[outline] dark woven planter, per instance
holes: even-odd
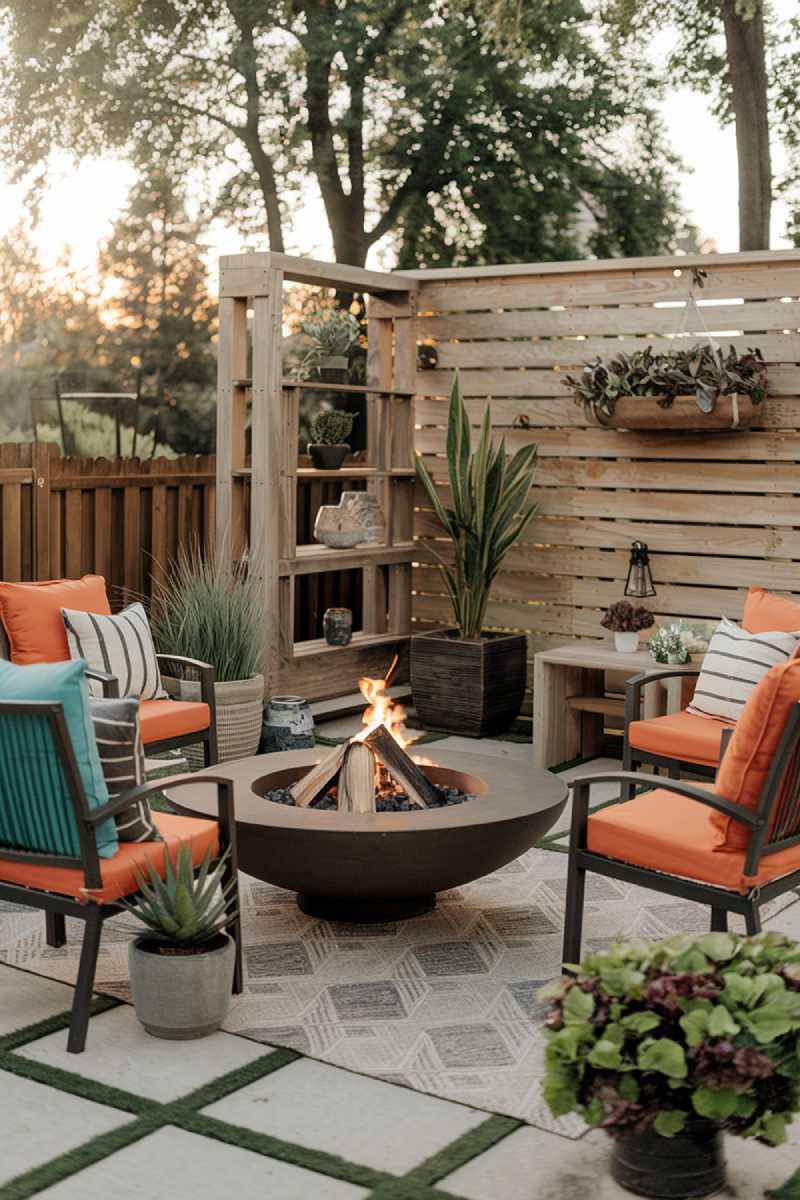
[[[484,634],[479,642],[461,639],[454,630],[415,635],[411,640],[410,665],[412,692],[417,715],[426,728],[473,737],[491,736],[505,731],[518,715],[524,695],[526,678],[526,638],[524,634]]]
[[[712,1195],[725,1187],[725,1165],[722,1135],[716,1123],[700,1118],[689,1121],[683,1131],[671,1138],[664,1138],[652,1130],[630,1135],[615,1144],[611,1161],[611,1173],[615,1181],[627,1190],[639,1195],[667,1200],[681,1200]]]

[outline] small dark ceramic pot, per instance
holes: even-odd
[[[326,610],[323,616],[323,629],[326,642],[332,646],[345,646],[349,644],[352,638],[353,616],[351,609],[339,607],[333,607]]]
[[[683,1130],[673,1137],[665,1138],[651,1129],[630,1135],[615,1143],[611,1161],[611,1175],[617,1183],[633,1194],[665,1200],[682,1200],[713,1195],[723,1188],[726,1182],[722,1132],[714,1122],[698,1117],[688,1120]]]
[[[321,470],[337,470],[341,468],[345,459],[352,449],[348,444],[328,444],[308,443],[308,450],[314,467]]]

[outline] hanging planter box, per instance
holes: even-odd
[[[668,407],[662,407],[657,396],[625,396],[617,398],[613,414],[607,415],[588,402],[584,404],[585,415],[590,422],[608,429],[681,431],[694,432],[719,432],[750,428],[761,407],[749,395],[739,394],[718,395],[711,413],[701,412],[693,395],[676,396]]]

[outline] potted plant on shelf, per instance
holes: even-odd
[[[654,625],[654,616],[648,609],[642,606],[633,607],[627,600],[620,600],[610,605],[599,623],[614,634],[615,649],[622,653],[634,653],[638,648],[640,631]]]
[[[340,469],[351,448],[347,441],[357,414],[326,409],[318,412],[314,417],[311,424],[311,440],[308,444],[308,451],[313,464],[317,469],[328,470]]]
[[[724,1186],[723,1132],[756,1139],[771,1146],[781,1143],[800,1103],[800,947],[778,932],[749,938],[719,932],[697,937],[680,933],[661,942],[636,941],[612,944],[609,950],[587,956],[574,978],[560,979],[539,994],[552,1002],[544,1021],[547,1037],[544,1095],[555,1116],[577,1110],[590,1125],[604,1129],[614,1141],[610,1170],[617,1183],[642,1196],[679,1198],[708,1195]]]
[[[470,452],[470,425],[456,373],[453,384],[448,418],[447,451],[451,506],[446,506],[420,456],[416,455],[417,472],[444,533],[450,538],[452,558],[445,560],[430,546],[440,565],[457,628],[415,635],[411,641],[410,666],[412,691],[418,717],[426,727],[478,737],[500,732],[509,726],[518,713],[525,691],[527,642],[525,634],[505,632],[491,633],[482,629],[491,588],[504,559],[534,517],[536,506],[525,503],[536,471],[537,453],[535,445],[526,446],[507,459],[504,438],[497,447],[492,445],[491,408],[487,404],[476,452]]]
[[[163,577],[153,577],[150,606],[151,626],[157,650],[165,654],[181,655],[214,665],[217,736],[220,762],[256,754],[260,737],[264,695],[264,678],[258,671],[260,610],[257,581],[240,563],[228,574],[202,556],[196,546],[180,553]],[[180,681],[180,699],[200,700],[200,684],[192,681]],[[191,765],[200,765],[200,757],[190,748],[182,751]]]
[[[741,355],[731,346],[727,356],[710,344],[658,354],[649,347],[629,354],[620,353],[606,362],[599,358],[585,365],[580,378],[566,377],[565,382],[591,421],[607,428],[713,431],[745,428],[750,425],[766,395],[767,372],[760,350],[752,349]]]
[[[304,364],[306,369],[315,370],[323,381],[333,383],[345,383],[349,364],[349,353],[359,340],[361,328],[357,319],[349,313],[338,309],[314,319],[303,321],[300,327],[311,343]]]
[[[129,968],[134,1006],[139,1021],[151,1035],[178,1041],[206,1036],[218,1029],[229,1008],[235,964],[235,942],[227,932],[238,916],[232,897],[236,881],[223,882],[229,850],[211,870],[209,853],[195,878],[190,847],[181,843],[175,865],[167,853],[163,880],[149,863],[147,877],[137,871],[136,878],[140,891],[134,902],[123,902],[123,907],[144,924],[148,930],[129,944]]]

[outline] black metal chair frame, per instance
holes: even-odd
[[[96,843],[97,825],[129,805],[167,786],[171,789],[198,782],[195,775],[186,774],[135,787],[94,809],[89,807],[61,705],[56,703],[0,700],[0,714],[31,716],[47,722],[69,793],[81,853],[76,857],[60,854],[33,852],[0,845],[0,860],[26,863],[32,865],[82,870],[87,893],[102,887],[101,866]],[[82,902],[74,897],[0,880],[0,899],[45,911],[47,944],[57,948],[66,943],[65,917],[70,916],[83,921],[85,926],[67,1044],[68,1052],[80,1053],[85,1047],[97,959],[104,920],[124,910],[119,903]],[[238,904],[238,861],[235,835],[233,785],[229,779],[208,776],[202,781],[217,787],[220,855],[230,848],[230,854],[225,863],[223,879],[225,884],[233,883],[228,903],[229,912],[237,914],[229,927],[236,944],[236,954],[233,991],[238,994],[242,989],[241,921]]]
[[[183,656],[168,654],[156,654],[157,661],[171,672],[177,665],[178,671],[173,677],[184,680],[190,671],[199,675],[201,701],[208,705],[210,712],[210,722],[206,730],[147,743],[145,748],[148,753],[157,753],[202,742],[205,768],[218,764],[218,744],[216,724],[215,681],[215,668],[210,664]],[[109,698],[119,698],[119,683],[115,676],[97,671],[86,671],[87,676],[102,683],[104,697]]]
[[[666,770],[669,779],[680,779],[682,773],[686,772],[697,776],[713,779],[718,768],[687,760],[659,755],[630,745],[629,736],[630,723],[641,720],[642,692],[646,685],[672,678],[690,679],[699,677],[700,671],[664,671],[657,674],[642,673],[627,680],[624,719],[623,772],[637,772],[641,764]],[[635,792],[636,784],[626,781],[621,788],[621,799],[629,800]]]
[[[586,872],[591,872],[710,906],[712,931],[726,931],[729,913],[743,914],[748,934],[761,932],[760,905],[800,885],[800,869],[744,893],[639,866],[591,852],[587,847],[590,790],[593,783],[610,782],[663,789],[689,798],[748,826],[751,832],[744,864],[744,876],[753,877],[763,857],[800,843],[800,702],[791,710],[755,810],[748,809],[686,782],[622,770],[583,777],[570,784],[573,794],[563,952],[564,964],[576,964],[580,957]],[[722,741],[720,762],[725,752],[733,730],[726,730]]]

